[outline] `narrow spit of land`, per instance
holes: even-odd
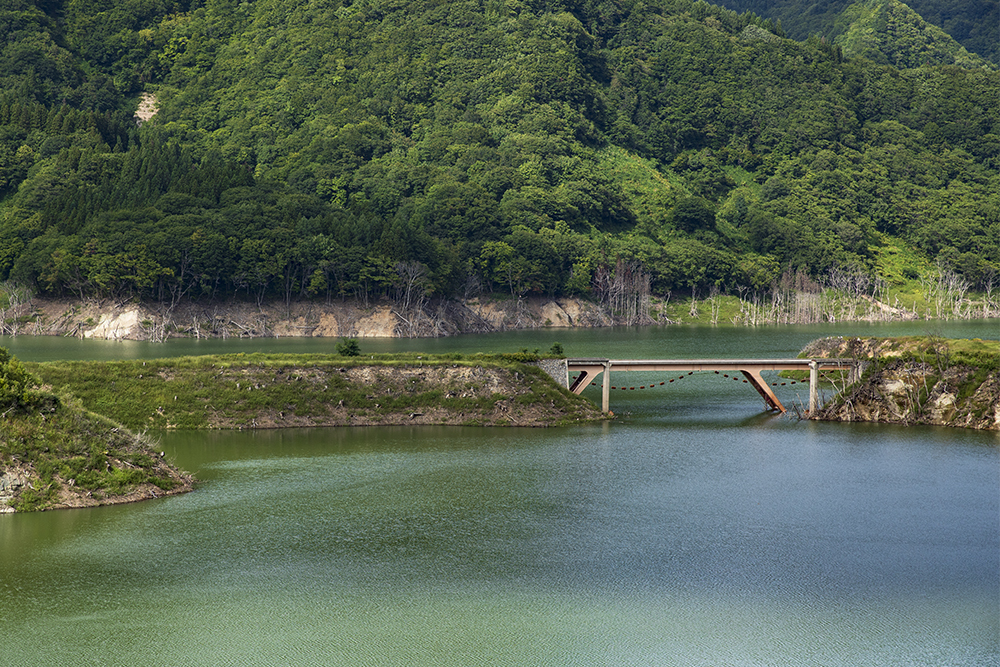
[[[155,440],[139,433],[165,429],[224,429],[417,424],[551,426],[605,419],[595,405],[561,387],[536,365],[537,356],[519,353],[506,355],[434,356],[411,354],[351,358],[327,355],[230,355],[113,362],[59,362],[22,364],[38,383],[24,388],[34,399],[6,412],[0,423],[0,511],[26,511],[131,502],[191,490],[193,479],[165,461],[155,448]]]
[[[67,507],[79,507],[127,502],[184,492],[191,489],[192,478],[168,463],[156,452],[150,439],[128,430],[118,423],[88,410],[71,394],[65,391],[53,392],[50,387],[40,386],[38,378],[4,348],[0,348],[0,513]]]
[[[52,387],[63,387],[79,398],[86,407],[134,429],[225,429],[418,424],[549,426],[603,419],[595,405],[558,386],[545,372],[530,364],[538,357],[519,353],[504,355],[427,355],[411,354],[344,357],[334,355],[242,354],[115,362],[57,362],[26,365]]]

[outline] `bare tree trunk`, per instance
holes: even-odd
[[[651,278],[638,261],[625,261],[619,257],[613,271],[604,264],[595,271],[594,288],[603,305],[615,320],[623,324],[629,325],[653,323],[649,313],[649,306]]]

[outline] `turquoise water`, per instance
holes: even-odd
[[[761,413],[761,400],[750,388],[697,373],[673,386],[612,396],[615,423],[560,429],[423,428],[315,429],[245,432],[175,432],[160,434],[162,450],[202,481],[192,494],[127,506],[0,517],[0,663],[23,665],[997,665],[1000,654],[1000,436],[952,429],[814,423]],[[569,354],[623,356],[791,356],[818,333],[814,327],[766,329],[627,329],[523,334],[428,341],[361,341],[363,351],[375,347],[419,349],[533,349],[560,340]],[[85,355],[190,354],[193,345],[153,346],[154,353],[118,343],[72,349]],[[18,337],[14,353],[25,358],[59,353],[45,342]]]

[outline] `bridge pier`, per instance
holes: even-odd
[[[813,416],[818,408],[818,383],[819,379],[818,374],[818,363],[814,360],[810,360],[809,367],[809,415]]]
[[[740,370],[742,374],[761,396],[770,410],[776,410],[784,413],[786,410],[772,390],[767,382],[759,375],[759,371],[745,370]]]
[[[610,374],[611,363],[610,360],[604,363],[604,369],[602,379],[602,412],[607,415],[610,411]]]

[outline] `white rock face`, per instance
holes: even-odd
[[[138,308],[126,311],[111,319],[102,319],[94,329],[84,332],[84,337],[89,338],[116,340],[121,340],[127,338],[135,331],[140,328],[140,313]]]
[[[886,394],[894,396],[906,395],[910,389],[910,385],[902,380],[892,379],[883,383],[883,389]]]
[[[393,337],[395,334],[395,329],[397,321],[390,308],[386,307],[379,307],[371,315],[359,319],[356,324],[357,337]]]
[[[932,406],[928,409],[928,413],[931,420],[939,422],[943,422],[946,418],[949,411],[954,407],[956,400],[955,394],[949,393],[943,393],[937,397]]]
[[[563,327],[567,327],[572,326],[573,322],[572,318],[555,300],[542,305],[541,310],[541,315],[546,326]]]
[[[140,126],[155,116],[158,110],[158,104],[156,96],[150,93],[143,93],[140,97],[140,102],[137,110],[135,114],[136,123]]]

